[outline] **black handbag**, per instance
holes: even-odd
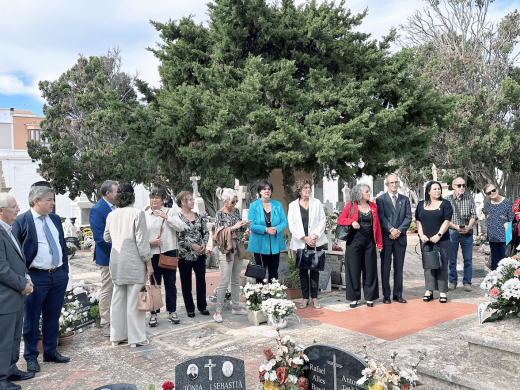
[[[264,279],[266,274],[266,270],[263,266],[263,260],[261,254],[260,254],[262,265],[262,266],[250,263],[246,266],[245,276],[248,277],[259,279]]]
[[[310,270],[323,271],[325,266],[325,252],[320,248],[309,249],[306,245],[305,249],[299,249],[297,250],[295,267],[301,269],[306,269]]]
[[[341,241],[348,241],[349,238],[352,231],[352,225],[337,225],[336,227],[335,234],[337,239]],[[350,207],[350,209],[348,217],[349,219],[352,217],[353,207],[351,202]]]
[[[431,269],[433,270],[441,268],[440,255],[440,251],[437,245],[433,244],[431,250],[426,250],[426,244],[423,244],[421,249],[422,259],[422,264],[424,269]]]
[[[512,225],[512,237],[511,241],[507,244],[505,253],[505,257],[511,257],[515,255],[518,251],[517,248],[519,244],[518,226],[518,222],[514,221]]]

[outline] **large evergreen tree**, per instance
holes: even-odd
[[[431,125],[441,120],[449,106],[431,86],[415,75],[412,67],[414,51],[406,49],[392,55],[388,50],[395,37],[394,31],[381,41],[370,40],[369,35],[357,31],[366,13],[353,16],[345,7],[345,2],[316,4],[315,0],[297,7],[292,0],[269,4],[264,0],[217,0],[209,5],[209,26],[195,24],[190,17],[166,23],[151,22],[163,38],[157,48],[150,49],[160,61],[161,88],[151,89],[143,82],[139,85],[160,124],[151,135],[143,132],[136,135],[142,144],[147,144],[147,161],[156,166],[180,189],[192,171],[202,176],[201,190],[210,193],[218,185],[232,185],[234,177],[246,182],[267,177],[273,169],[282,168],[286,201],[294,199],[290,187],[294,181],[294,170],[304,170],[318,175],[335,173],[347,180],[362,173],[376,175],[390,170],[389,161],[397,157],[412,157],[421,155],[431,140],[433,132]]]

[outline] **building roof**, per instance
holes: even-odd
[[[14,112],[14,114],[21,115],[26,115],[35,116],[37,115],[32,112],[27,110],[19,110],[15,109]],[[0,108],[0,111],[10,111],[10,109],[2,108]]]

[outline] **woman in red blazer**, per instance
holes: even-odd
[[[358,184],[351,189],[351,201],[345,207],[337,222],[341,225],[352,225],[352,230],[346,245],[345,263],[346,283],[346,299],[351,301],[350,307],[355,309],[361,297],[361,276],[363,272],[363,292],[368,307],[373,307],[373,301],[379,298],[377,263],[377,254],[383,247],[382,238],[376,203],[370,202],[371,189],[367,184]]]

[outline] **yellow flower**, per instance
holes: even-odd
[[[382,386],[380,383],[377,383],[369,387],[369,390],[384,390],[383,384]]]

